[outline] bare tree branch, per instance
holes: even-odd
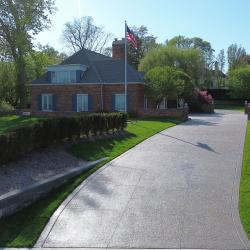
[[[63,38],[66,45],[69,48],[75,52],[84,48],[87,49],[95,51],[100,53],[104,53],[105,49],[107,46],[112,36],[112,34],[105,31],[104,27],[98,26],[95,25],[92,17],[86,16],[79,19],[76,19],[72,22],[70,22],[66,23],[63,32]]]

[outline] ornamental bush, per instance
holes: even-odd
[[[198,112],[213,113],[213,97],[206,91],[201,91],[197,89],[197,90],[194,91],[193,96],[188,99],[187,101],[189,106],[189,110],[192,112]]]
[[[197,94],[199,99],[202,104],[211,104],[213,103],[213,99],[211,95],[207,93],[209,92],[207,91],[198,91],[198,92]]]
[[[0,164],[6,163],[9,161],[17,159],[19,156],[31,151],[37,149],[49,146],[54,143],[58,143],[67,140],[78,138],[82,135],[88,136],[91,134],[97,135],[98,133],[102,134],[106,132],[123,130],[126,126],[127,122],[127,115],[123,113],[96,113],[87,115],[71,117],[61,117],[44,119],[37,123],[17,128],[11,132],[0,135]]]

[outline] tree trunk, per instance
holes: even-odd
[[[27,91],[26,87],[27,83],[26,69],[26,65],[25,60],[23,57],[24,56],[19,56],[16,60],[15,58],[16,71],[17,75],[16,82],[17,93],[18,105],[19,108],[26,108],[27,106]]]

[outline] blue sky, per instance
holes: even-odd
[[[124,22],[125,18],[130,26],[136,25],[137,26],[144,25],[148,27],[150,33],[158,37],[158,42],[162,42],[177,35],[183,35],[189,37],[197,36],[209,41],[217,52],[224,47],[225,51],[229,45],[233,43],[241,44],[250,54],[250,0],[153,0],[64,0],[56,0],[57,12],[52,18],[52,26],[50,31],[44,31],[38,35],[37,40],[43,44],[50,44],[60,51],[67,51],[61,38],[64,23],[68,21],[72,21],[74,17],[84,16],[88,15],[93,17],[97,25],[105,26],[106,30],[113,33],[114,37],[121,38],[124,34]]]

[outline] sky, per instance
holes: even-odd
[[[61,52],[68,52],[62,40],[62,31],[65,23],[81,16],[92,16],[97,26],[104,26],[106,31],[111,32],[115,37],[121,39],[124,35],[124,20],[127,20],[128,26],[137,26],[144,25],[148,28],[149,33],[157,37],[157,41],[162,43],[171,38],[178,35],[183,35],[187,37],[199,37],[210,42],[216,53],[223,49],[227,50],[228,46],[234,42],[245,47],[248,53],[250,53],[250,0],[56,0],[57,12],[51,17],[52,25],[49,31],[43,31],[36,37],[36,41],[44,45],[48,44],[54,47]]]

